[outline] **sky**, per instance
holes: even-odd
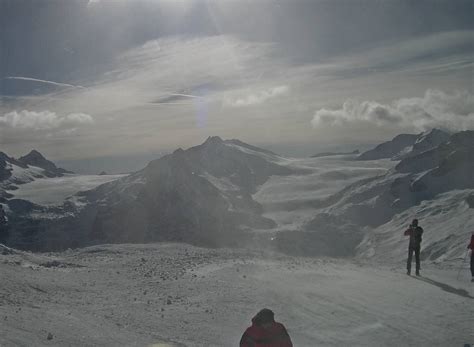
[[[116,159],[125,163],[121,169],[162,153],[199,144],[209,136],[235,138],[289,155],[310,155],[320,151],[367,146],[403,133],[417,133],[436,127],[451,131],[474,129],[474,2],[459,0],[446,1],[400,0],[135,0],[0,0],[0,150],[17,157],[34,148],[53,159],[79,167]]]

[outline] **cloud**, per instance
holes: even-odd
[[[5,79],[12,80],[28,81],[32,82],[36,82],[44,84],[52,85],[60,87],[75,88],[85,89],[83,86],[67,84],[66,83],[62,83],[46,80],[39,79],[27,77],[15,76],[7,76],[9,77],[5,77]]]
[[[51,130],[60,128],[64,129],[93,123],[93,119],[90,115],[82,113],[72,113],[65,115],[59,115],[53,112],[47,110],[38,112],[26,110],[20,111],[13,111],[0,116],[0,127],[5,127],[13,129],[38,130]]]
[[[315,113],[311,123],[315,128],[322,126],[346,126],[357,123],[374,124],[378,126],[391,125],[425,131],[432,128],[439,128],[449,130],[461,130],[474,129],[474,95],[466,91],[457,91],[450,94],[437,90],[426,90],[424,97],[406,98],[401,98],[389,104],[384,104],[373,101],[366,101],[360,102],[353,100],[347,100],[340,109],[333,110],[322,108]]]
[[[224,100],[224,105],[234,107],[243,107],[261,104],[269,100],[288,94],[290,90],[288,86],[282,85],[263,90],[247,95],[243,97],[233,98],[226,97]]]
[[[66,110],[80,108],[95,115],[120,111],[136,107],[162,103],[179,106],[193,105],[194,99],[205,99],[210,102],[215,101],[221,105],[227,91],[233,92],[247,88],[257,89],[254,85],[260,75],[267,71],[282,71],[275,61],[265,60],[271,45],[267,43],[249,43],[230,36],[219,35],[194,38],[176,36],[153,40],[125,52],[116,58],[114,69],[105,73],[92,83],[88,84],[86,89],[72,89],[59,95],[63,100],[59,100],[57,94],[50,94],[57,99],[48,100],[44,95],[45,108]],[[281,85],[272,81],[266,85]],[[278,87],[273,93],[280,93]]]
[[[362,93],[380,95],[390,93],[380,86],[387,84],[387,69],[394,83],[413,85],[414,71],[429,71],[428,77],[434,80],[424,83],[421,90],[425,90],[433,85],[442,85],[435,77],[447,69],[455,69],[450,71],[464,71],[470,67],[464,63],[464,55],[450,55],[449,50],[454,47],[465,47],[467,39],[474,31],[444,33],[385,45],[360,53],[352,53],[311,64],[296,64],[280,54],[275,43],[251,42],[227,35],[220,35],[199,37],[171,36],[149,41],[131,49],[118,56],[114,63],[114,69],[85,84],[87,88],[68,88],[59,94],[44,95],[41,104],[42,108],[66,111],[80,108],[85,112],[97,115],[122,111],[151,104],[166,104],[184,108],[193,104],[193,96],[204,98],[207,102],[237,109],[254,105],[260,105],[289,93],[291,88],[293,101],[310,109],[323,103],[333,105],[348,97],[367,97]],[[417,59],[423,54],[423,47],[430,47],[426,54],[438,51],[449,56],[446,60],[427,60],[422,63]],[[33,101],[24,105],[14,105],[12,109],[37,107]],[[355,91],[352,85],[357,77],[363,79]],[[296,106],[288,102],[287,113]],[[400,69],[404,71],[403,75],[397,73]]]
[[[239,137],[249,142],[313,142],[317,133],[317,141],[333,143],[346,140],[350,136],[355,140],[369,141],[391,131],[387,126],[394,125],[393,132],[405,127],[418,129],[433,126],[462,129],[472,127],[470,111],[456,109],[472,97],[464,92],[447,94],[433,90],[423,93],[434,86],[447,90],[463,89],[471,90],[471,71],[465,63],[467,33],[460,35],[449,33],[400,42],[381,44],[376,48],[357,53],[348,51],[344,56],[309,62],[302,62],[283,55],[275,43],[252,41],[226,35],[202,36],[170,36],[150,41],[120,54],[109,67],[114,69],[95,75],[92,80],[82,79],[80,84],[87,88],[61,88],[60,92],[7,99],[0,107],[0,127],[11,127],[13,120],[5,121],[5,114],[22,110],[53,110],[56,114],[42,117],[51,120],[35,121],[23,119],[15,124],[28,124],[28,130],[4,131],[0,140],[3,144],[8,139],[18,147],[23,146],[27,138],[32,141],[33,136],[46,143],[45,131],[35,131],[35,127],[49,127],[52,137],[47,141],[53,145],[58,138],[66,144],[63,148],[73,156],[106,155],[136,151],[192,145],[213,134],[218,134],[224,137]],[[94,115],[94,127],[79,127],[71,120],[59,122],[57,118],[65,118],[73,109]],[[76,136],[68,136],[64,129],[77,127]],[[308,124],[308,115],[314,116],[313,124],[319,129],[313,130]],[[356,123],[363,124],[362,129],[336,125],[351,125]],[[242,126],[250,123],[259,125],[249,129]],[[421,98],[402,98],[408,96],[421,95]],[[449,113],[466,116],[442,116]],[[261,126],[267,130],[262,134]]]
[[[87,6],[90,7],[88,6],[93,6],[100,3],[102,1],[100,0],[88,0]]]
[[[334,58],[328,70],[334,72],[335,75],[350,77],[372,73],[388,72],[423,73],[434,73],[451,72],[455,69],[470,69],[474,66],[472,60],[474,31],[470,30],[450,31],[421,36],[397,42],[390,42],[359,52]]]

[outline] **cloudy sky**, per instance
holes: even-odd
[[[474,20],[474,1],[354,0],[67,0],[0,0],[0,150],[16,157],[34,147],[56,160],[100,160],[104,158],[142,157],[198,144],[211,135],[238,139],[293,155],[305,155],[332,148],[377,142],[402,132],[419,132],[435,127],[451,130],[474,129]]]

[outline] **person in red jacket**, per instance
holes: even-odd
[[[471,282],[474,282],[474,232],[471,236],[470,244],[469,244],[467,248],[470,249],[471,249],[470,264],[470,269],[472,277]]]
[[[246,329],[240,341],[240,347],[293,347],[291,339],[285,327],[280,323],[274,321],[274,313],[269,309],[263,308],[252,320],[252,326]]]

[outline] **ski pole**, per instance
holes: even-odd
[[[469,254],[469,250],[467,251],[462,263],[461,263],[457,276],[457,278],[455,279],[459,280],[459,276],[460,274],[466,259],[468,254]]]

